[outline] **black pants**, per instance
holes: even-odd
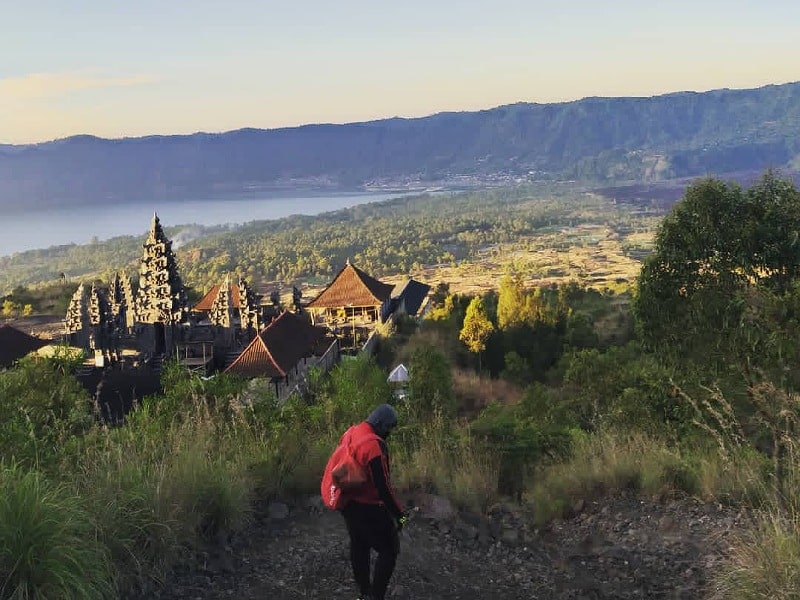
[[[345,520],[350,538],[350,557],[355,579],[362,595],[369,595],[376,600],[384,600],[387,587],[394,570],[399,549],[399,538],[395,524],[388,512],[383,506],[359,503],[350,501],[342,512]],[[374,570],[374,574],[370,583],[370,549],[376,550],[378,554]]]

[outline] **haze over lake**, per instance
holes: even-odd
[[[135,204],[123,203],[98,206],[72,206],[58,209],[22,211],[0,215],[4,233],[0,238],[0,256],[65,244],[87,244],[94,238],[102,240],[125,235],[143,236],[149,228],[154,210],[158,213],[162,225],[167,228],[188,224],[206,225],[240,224],[257,220],[272,220],[296,214],[314,215],[367,203],[381,201],[402,196],[402,193],[363,193],[290,196],[288,191],[284,196],[268,195],[245,198],[226,198]]]

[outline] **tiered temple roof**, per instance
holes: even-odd
[[[111,310],[104,292],[93,283],[89,294],[88,303],[88,309],[89,323],[96,327],[102,328],[109,324],[111,317]]]
[[[218,291],[210,310],[209,317],[212,324],[224,327],[231,327],[233,323],[234,319],[233,311],[235,310],[232,299],[232,289],[229,281],[229,277],[226,277],[224,284],[218,287]]]
[[[227,276],[224,283],[215,285],[204,295],[202,299],[193,306],[192,311],[201,312],[211,311],[213,305],[220,293],[220,290],[226,286],[230,289],[231,303],[232,308],[240,309],[241,302],[239,286],[231,284]]]
[[[257,330],[259,327],[259,300],[255,293],[249,286],[245,280],[240,279],[236,288],[232,291],[232,295],[237,294],[239,298],[240,325],[242,329],[250,329]]]

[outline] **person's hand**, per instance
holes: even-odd
[[[402,531],[403,529],[406,525],[408,521],[408,514],[407,512],[403,512],[397,519],[396,524],[397,522],[397,528],[398,532]]]

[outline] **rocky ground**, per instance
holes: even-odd
[[[388,597],[400,600],[535,599],[696,599],[708,597],[710,580],[724,556],[731,533],[744,524],[745,516],[730,509],[686,499],[659,502],[644,500],[632,494],[621,494],[598,502],[575,505],[575,516],[538,528],[526,524],[529,520],[512,505],[497,504],[486,516],[455,513],[446,499],[422,495],[414,499],[420,510],[403,535],[401,553]],[[199,565],[174,574],[162,587],[139,598],[206,600],[216,598],[295,600],[300,599],[355,599],[347,555],[347,534],[340,515],[326,511],[313,499],[292,503],[272,502],[246,531],[199,555]]]

